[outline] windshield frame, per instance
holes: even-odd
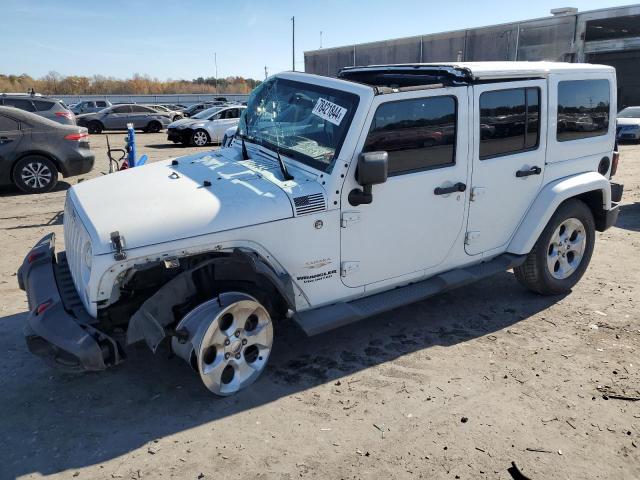
[[[274,152],[286,155],[286,159],[290,159],[325,174],[331,174],[340,154],[354,117],[360,105],[360,96],[356,93],[320,85],[310,82],[289,79],[275,76],[267,80],[254,89],[247,102],[247,106],[243,110],[237,127],[238,137],[259,145]],[[343,118],[344,128],[336,143],[332,160],[328,164],[314,158],[294,149],[254,136],[251,131],[251,126],[247,129],[246,117],[258,95],[264,88],[271,88],[275,87],[275,82],[280,82],[286,85],[314,91],[326,95],[339,95],[349,97],[352,102],[352,106]]]

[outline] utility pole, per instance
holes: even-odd
[[[318,48],[322,49],[323,32],[324,31],[320,31],[320,47]]]
[[[216,94],[218,93],[218,89],[217,85],[218,79],[217,57],[217,52],[214,52],[214,57],[215,75],[215,80],[214,78],[215,86],[215,90]]]
[[[295,16],[291,16],[292,26],[292,70],[294,71],[296,70],[295,65]]]
[[[268,75],[268,69],[266,65],[264,68],[265,80],[267,79]]]

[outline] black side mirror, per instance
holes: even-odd
[[[388,175],[388,154],[385,150],[376,152],[367,152],[360,155],[356,174],[358,182],[362,185],[363,189],[355,189],[350,192],[348,197],[349,203],[353,206],[372,203],[372,185],[385,183]]]

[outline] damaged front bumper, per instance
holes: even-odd
[[[24,332],[28,348],[30,352],[47,360],[54,364],[68,369],[96,371],[121,362],[124,357],[121,349],[115,340],[92,326],[98,322],[85,309],[74,286],[64,253],[55,254],[55,235],[51,233],[40,240],[27,255],[17,273],[20,288],[26,291],[30,311],[27,316]]]

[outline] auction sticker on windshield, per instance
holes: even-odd
[[[338,127],[348,110],[340,106],[320,97],[317,101],[312,111],[313,114],[330,122]]]

